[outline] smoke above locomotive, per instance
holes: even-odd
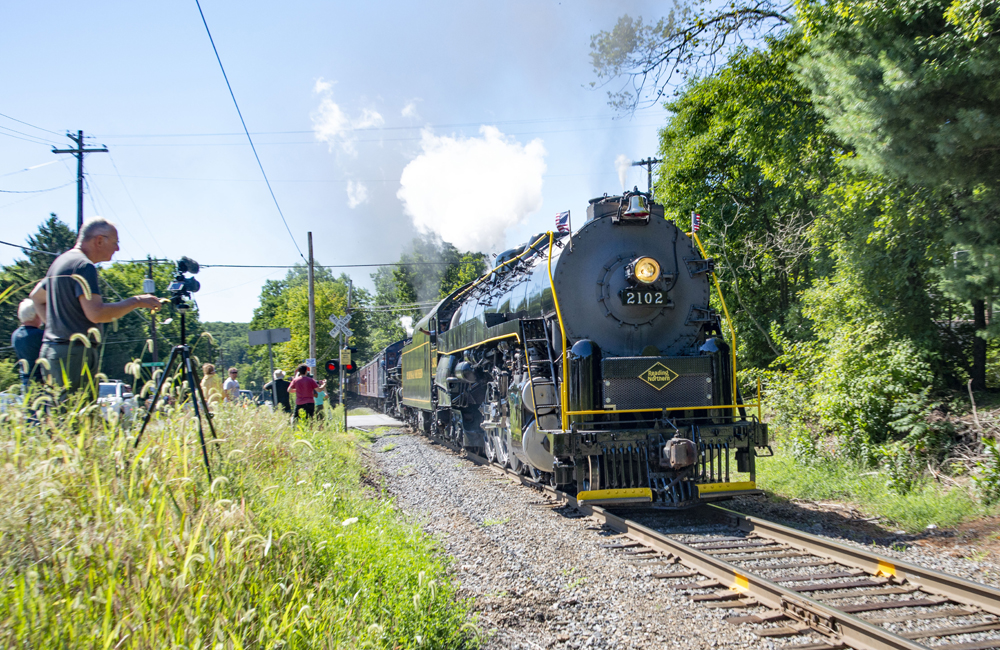
[[[588,202],[586,223],[575,233],[540,233],[521,246],[501,253],[489,273],[447,296],[417,324],[381,387],[380,405],[423,432],[575,493],[578,499],[608,503],[644,503],[673,508],[755,492],[755,450],[767,447],[767,428],[743,402],[735,381],[734,331],[729,323],[729,342],[723,336],[723,318],[710,303],[714,261],[705,258],[695,235],[683,232],[648,195],[634,189],[619,196],[602,196]]]

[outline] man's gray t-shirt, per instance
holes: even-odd
[[[47,304],[44,342],[66,342],[75,333],[87,334],[88,329],[95,327],[103,334],[103,326],[93,323],[86,317],[79,299],[85,292],[79,282],[70,276],[77,274],[85,280],[93,294],[99,294],[97,269],[81,249],[73,248],[56,258],[50,267],[46,277]]]

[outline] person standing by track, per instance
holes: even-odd
[[[41,365],[37,363],[44,333],[42,317],[37,313],[34,303],[29,297],[19,303],[18,316],[21,325],[11,335],[11,344],[19,361],[23,361],[26,368],[19,368],[19,375],[21,379],[23,388],[26,392],[31,381],[42,382]]]
[[[293,417],[297,420],[300,416],[300,412],[304,412],[306,418],[312,418],[315,411],[315,400],[316,390],[324,388],[326,383],[325,380],[318,383],[309,375],[309,366],[302,364],[296,368],[296,376],[291,383],[288,390],[295,393],[295,408]]]
[[[278,404],[287,413],[291,412],[289,393],[289,389],[290,383],[284,379],[285,374],[283,370],[278,369],[273,372],[273,380],[264,385],[263,389],[266,393],[272,390],[272,384],[276,394]],[[273,406],[277,409],[277,404]]]
[[[231,367],[228,372],[228,376],[223,385],[223,398],[225,402],[237,403],[240,395],[240,388],[238,380],[238,369],[234,367]]]
[[[117,230],[113,223],[101,217],[94,217],[82,224],[75,247],[55,258],[45,278],[36,285],[30,295],[39,316],[44,314],[45,328],[39,359],[43,359],[43,375],[58,387],[72,392],[86,387],[89,399],[96,399],[96,386],[93,378],[99,371],[99,348],[103,335],[103,324],[118,319],[140,307],[158,311],[162,303],[156,296],[145,294],[133,296],[114,303],[104,303],[98,281],[97,263],[110,261],[119,248]]]
[[[202,364],[203,376],[201,383],[201,387],[204,398],[207,403],[216,403],[222,398],[223,394],[222,381],[216,371],[214,364],[208,363]]]

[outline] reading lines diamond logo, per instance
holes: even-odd
[[[659,391],[676,379],[680,375],[664,365],[659,361],[645,371],[637,377]]]

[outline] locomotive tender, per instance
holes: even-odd
[[[754,492],[757,449],[768,448],[767,427],[757,415],[747,413],[735,381],[734,331],[729,326],[730,344],[722,338],[722,318],[709,304],[714,262],[705,258],[698,242],[664,217],[663,208],[637,189],[620,196],[595,198],[588,203],[586,224],[575,233],[544,233],[498,256],[493,270],[442,299],[415,327],[412,338],[389,347],[368,366],[382,367],[398,353],[399,366],[379,384],[354,385],[354,391],[426,434],[439,438],[573,493],[586,502],[677,508]]]

